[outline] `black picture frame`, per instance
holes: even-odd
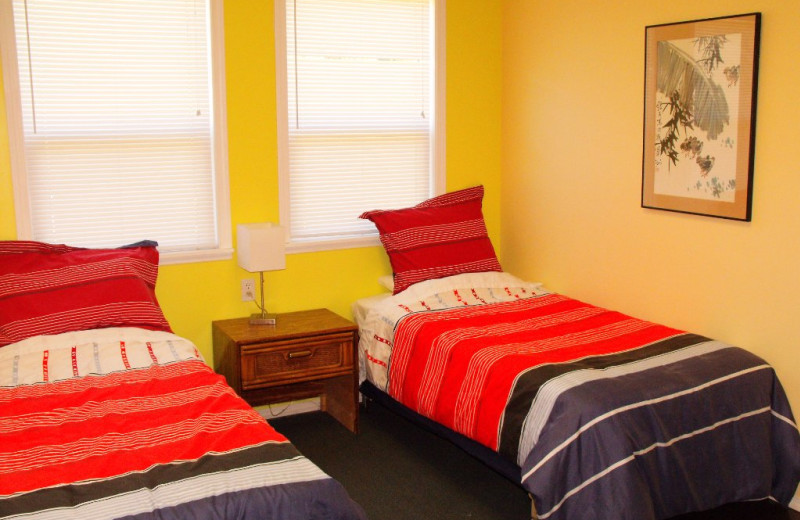
[[[642,181],[642,207],[746,221],[751,221],[758,67],[760,44],[761,12],[649,26],[645,27],[645,80]]]

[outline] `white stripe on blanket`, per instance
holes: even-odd
[[[34,513],[36,520],[100,520],[113,517],[121,512],[133,516],[183,504],[209,497],[267,486],[331,478],[302,455],[291,459],[259,464],[246,467],[191,477],[178,481],[160,485],[151,490],[146,488],[85,503],[65,509],[58,508]],[[7,517],[3,520],[21,520],[30,518],[29,512],[18,515]]]
[[[602,369],[586,369],[569,372],[548,381],[542,385],[532,402],[531,407],[524,421],[520,439],[518,455],[518,464],[522,466],[525,460],[538,441],[542,430],[550,415],[557,398],[566,391],[588,382],[630,374],[673,363],[726,348],[730,348],[730,345],[715,341],[708,341],[677,350],[635,361]],[[522,377],[523,372],[517,378]]]
[[[637,457],[650,452],[658,448],[667,447],[686,439],[712,431],[721,426],[749,417],[762,414],[770,411],[771,407],[763,407],[745,413],[716,422],[709,426],[692,431],[673,438],[668,441],[655,443],[647,447],[635,452],[586,480],[565,494],[561,500],[552,508],[548,511],[538,515],[539,520],[544,520],[560,509],[563,504],[571,497],[596,481],[632,461]]]
[[[631,404],[612,410],[598,417],[587,423],[560,444],[545,456],[534,466],[522,476],[521,481],[524,482],[549,460],[577,439],[580,435],[600,422],[615,415],[629,410],[662,402],[700,391],[704,389],[723,382],[740,377],[759,370],[772,369],[768,364],[762,364],[706,382],[697,386],[657,398],[647,400]]]

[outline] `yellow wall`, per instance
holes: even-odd
[[[656,2],[569,0],[508,0],[503,3],[503,184],[502,233],[505,267],[526,278],[541,281],[553,290],[644,318],[707,335],[750,349],[775,366],[797,415],[800,411],[800,220],[797,199],[800,189],[800,163],[795,155],[800,137],[800,104],[797,93],[800,71],[792,63],[800,54],[800,2],[780,0],[725,0]],[[755,158],[753,220],[747,223],[640,208],[644,64],[644,27],[649,25],[754,12],[763,12]]]
[[[449,0],[447,12],[447,140],[448,190],[483,183],[487,189],[484,207],[491,236],[499,242],[500,213],[501,55],[501,8],[499,2],[476,2],[465,0]],[[226,62],[230,184],[233,227],[242,222],[277,221],[278,217],[274,35],[273,28],[273,2],[225,1]],[[287,255],[287,270],[265,274],[268,310],[280,312],[319,307],[327,307],[347,317],[351,317],[350,304],[358,298],[380,292],[377,277],[390,272],[388,261],[381,247]],[[254,276],[238,268],[235,260],[161,266],[157,294],[167,317],[176,332],[194,341],[209,361],[211,358],[211,320],[248,315],[256,310],[253,305],[240,302],[239,279]],[[0,92],[0,239],[16,239],[5,108]]]

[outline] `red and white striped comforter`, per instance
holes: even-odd
[[[341,486],[295,450],[289,441],[274,430],[203,362],[193,343],[170,333],[128,328],[115,328],[32,338],[0,348],[0,519],[220,518],[253,519],[276,518],[363,518],[362,510],[349,499]]]

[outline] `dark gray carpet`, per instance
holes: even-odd
[[[303,454],[344,485],[351,497],[363,507],[371,520],[523,520],[529,518],[530,502],[525,491],[448,442],[373,403],[366,412],[362,409],[359,435],[354,435],[325,413],[320,412],[270,419],[272,425],[291,440]],[[713,511],[676,517],[672,520],[800,520],[800,514],[770,503],[732,504]]]

